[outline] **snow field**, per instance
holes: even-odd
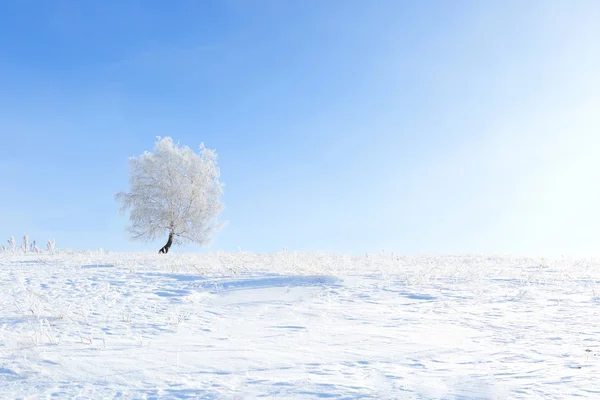
[[[260,255],[249,253],[170,254],[166,255],[93,252],[77,253],[58,252],[52,255],[2,253],[0,259],[0,398],[240,398],[327,398],[472,399],[600,397],[598,337],[600,333],[599,298],[600,265],[592,259],[545,259],[474,256],[428,256],[400,257],[387,253],[352,256],[290,252]]]

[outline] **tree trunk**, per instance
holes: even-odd
[[[170,232],[169,235],[168,240],[164,247],[163,247],[159,250],[159,254],[167,254],[173,242],[173,236],[174,236],[173,232]]]

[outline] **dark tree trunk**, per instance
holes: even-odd
[[[159,254],[167,254],[173,242],[173,236],[174,236],[173,232],[170,232],[167,243],[166,243],[164,247],[163,247],[159,250]]]

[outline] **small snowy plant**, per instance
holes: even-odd
[[[26,252],[28,251],[29,243],[29,239],[27,234],[25,234],[23,238],[22,248],[24,252]]]
[[[167,253],[174,241],[181,243],[190,242],[202,245],[208,242],[213,233],[223,226],[217,219],[224,206],[221,200],[223,184],[219,181],[220,173],[217,163],[217,155],[214,150],[206,149],[202,143],[198,154],[188,147],[175,144],[170,137],[157,139],[154,153],[146,152],[139,157],[131,157],[130,162],[130,192],[119,192],[115,197],[121,204],[121,211],[130,210],[130,224],[129,231],[133,239],[152,240],[168,233],[168,240],[158,253]]]
[[[55,239],[50,239],[47,244],[47,248],[48,252],[52,254],[54,253],[55,245]]]
[[[16,242],[13,236],[11,236],[8,241],[9,246],[10,250],[15,251],[16,249]]]

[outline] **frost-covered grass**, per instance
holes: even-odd
[[[590,259],[543,259],[481,256],[403,257],[387,253],[351,256],[289,252],[259,255],[250,253],[170,254],[166,255],[63,251],[52,254],[0,253],[0,392],[2,398],[245,398],[415,398],[428,399],[600,397],[600,313],[600,263]]]

